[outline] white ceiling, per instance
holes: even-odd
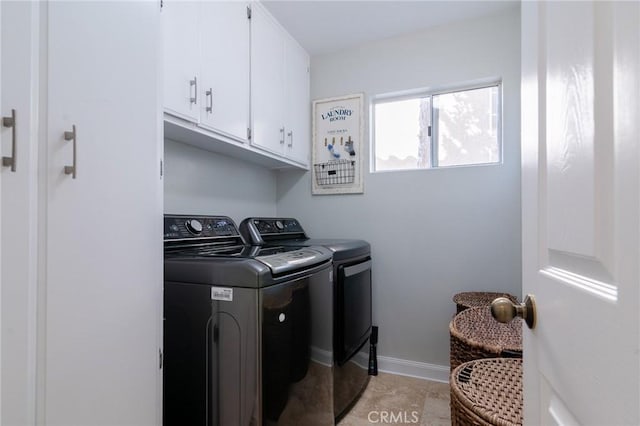
[[[262,2],[273,15],[312,56],[333,52],[368,42],[392,37],[425,29],[429,27],[492,14],[506,9],[518,7],[520,0],[509,0],[487,1],[481,0],[463,1],[453,0],[445,1],[417,0],[411,1],[397,0],[393,1],[349,0],[262,0]]]

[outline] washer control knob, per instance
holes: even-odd
[[[278,220],[275,223],[276,227],[280,230],[283,230],[284,229],[284,225],[283,225],[282,221]]]
[[[199,221],[195,219],[190,219],[192,220],[188,220],[185,224],[188,231],[195,235],[198,235],[202,233],[203,227],[200,221]]]

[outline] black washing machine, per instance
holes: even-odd
[[[333,425],[332,368],[332,328],[333,292],[329,285],[332,268],[330,250],[320,246],[300,248],[288,246],[252,247],[245,244],[236,226],[230,218],[218,216],[189,216],[167,215],[164,221],[165,258],[164,265],[164,311],[163,426],[323,425]]]
[[[307,236],[299,221],[293,218],[272,218],[257,217],[244,219],[240,225],[240,231],[246,242],[258,246],[266,247],[277,246],[302,247],[319,246],[325,247],[333,253],[333,289],[334,295],[333,332],[334,378],[333,382],[334,394],[334,414],[336,421],[343,417],[357,400],[368,383],[369,377],[367,367],[368,358],[361,355],[364,346],[370,337],[372,325],[372,301],[370,244],[363,240],[339,239],[312,239]]]

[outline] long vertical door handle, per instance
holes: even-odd
[[[77,162],[76,137],[76,127],[74,124],[72,127],[72,131],[64,131],[64,140],[73,142],[73,161],[71,166],[64,166],[64,174],[71,174],[73,179],[76,179],[77,165],[76,160]]]
[[[192,97],[190,97],[190,103],[195,104],[197,103],[197,97],[198,93],[197,84],[197,75],[196,77],[195,75],[193,80],[190,80],[190,91],[192,86],[193,88],[194,86],[194,96]]]
[[[292,147],[293,143],[293,130],[292,130],[287,133],[287,136],[289,136],[290,140],[288,144],[288,147]]]
[[[283,127],[281,127],[280,130],[281,137],[280,142],[280,144],[284,145],[285,141],[285,128]]]
[[[6,156],[2,157],[2,165],[4,166],[11,167],[11,171],[14,172],[16,171],[16,160],[17,156],[16,147],[16,114],[15,109],[11,109],[11,117],[2,117],[2,123],[3,127],[8,127],[12,128],[11,156],[9,157]]]
[[[206,107],[206,112],[208,113],[212,113],[213,99],[212,92],[212,88],[211,88],[205,92],[206,97],[209,98],[209,102],[207,106]]]

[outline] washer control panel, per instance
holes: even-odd
[[[222,216],[194,216],[172,215],[165,215],[164,220],[164,240],[175,240],[199,238],[219,238],[238,237],[240,234],[233,220],[228,217]]]

